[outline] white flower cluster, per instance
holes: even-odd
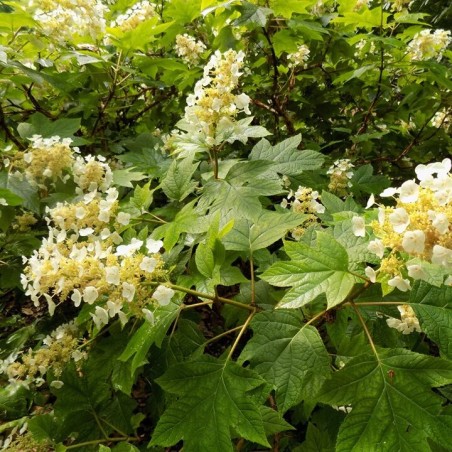
[[[291,189],[286,199],[281,202],[281,207],[286,208],[290,207],[292,211],[308,215],[308,216],[301,226],[299,226],[291,230],[291,234],[294,239],[299,240],[303,235],[308,227],[318,222],[316,214],[325,212],[325,207],[320,202],[320,196],[318,192],[311,189],[311,188],[299,186],[294,193]]]
[[[245,55],[242,51],[229,50],[224,53],[217,51],[213,54],[204,69],[204,76],[196,83],[194,93],[187,97],[187,105],[185,109],[184,129],[193,133],[199,133],[206,137],[206,142],[210,145],[215,144],[215,132],[221,121],[229,122],[240,112],[251,114],[249,107],[250,99],[245,93],[237,94],[232,93],[238,86]]]
[[[309,47],[304,44],[298,46],[297,51],[293,53],[287,55],[288,63],[288,67],[293,68],[301,66],[302,67],[307,67],[306,63],[309,57],[310,51]]]
[[[61,325],[49,335],[44,338],[42,347],[35,351],[31,349],[27,352],[20,355],[10,355],[0,366],[0,373],[4,373],[8,376],[10,384],[15,385],[22,385],[27,387],[32,383],[39,386],[45,382],[44,377],[51,368],[54,377],[60,376],[66,364],[71,360],[77,362],[87,357],[86,352],[79,351],[79,334],[78,329],[74,322]],[[56,380],[52,382],[52,386],[61,387],[63,383]]]
[[[290,190],[287,199],[282,200],[281,206],[285,208],[290,206],[293,211],[312,214],[325,212],[325,207],[319,202],[320,196],[318,192],[311,189],[307,187],[299,186],[296,191]],[[293,200],[291,203],[287,201]]]
[[[118,190],[112,186],[112,170],[102,157],[85,157],[69,155],[67,167],[72,171],[78,196],[73,203],[58,203],[52,208],[47,208],[48,236],[42,240],[41,246],[30,258],[24,258],[25,268],[21,278],[23,287],[37,306],[43,297],[47,302],[49,311],[52,315],[57,305],[70,299],[77,308],[82,302],[97,305],[92,316],[99,329],[117,314],[124,324],[130,315],[151,319],[153,313],[148,308],[153,300],[161,305],[169,303],[168,294],[174,295],[173,290],[162,286],[153,293],[153,289],[141,283],[146,280],[159,281],[164,279],[163,261],[159,252],[164,243],[148,238],[146,242],[134,238],[126,245],[118,232],[130,223],[130,214],[119,211]],[[57,139],[50,139],[51,144],[61,144]],[[64,152],[72,152],[65,142]]]
[[[120,28],[123,32],[129,31],[134,29],[143,22],[157,16],[156,15],[155,5],[147,0],[143,0],[136,3],[123,14],[119,15],[116,20],[112,22],[111,27],[116,27]]]
[[[203,42],[199,41],[192,37],[187,34],[180,34],[176,36],[176,43],[175,48],[177,55],[185,61],[189,66],[198,64],[200,59],[201,54],[207,49]]]
[[[422,61],[434,58],[438,61],[441,60],[444,51],[452,41],[451,34],[449,30],[436,29],[435,31],[426,29],[414,35],[413,39],[408,43],[408,53],[412,61]]]
[[[78,187],[76,192],[80,194],[84,192],[93,192],[97,190],[105,192],[109,189],[113,181],[113,173],[110,167],[106,162],[105,156],[93,156],[89,155],[84,157],[80,156],[77,156],[72,166],[72,172],[74,180]]]
[[[401,315],[401,319],[391,317],[386,320],[388,326],[395,329],[405,335],[409,334],[415,331],[421,332],[419,322],[412,308],[408,305],[401,305],[397,307]]]
[[[78,148],[71,148],[72,139],[68,138],[61,139],[58,135],[48,138],[44,138],[39,135],[33,135],[30,139],[31,144],[27,150],[23,153],[16,153],[15,166],[19,171],[18,176],[22,173],[30,184],[35,187],[44,188],[49,182],[54,183],[59,179],[65,181],[70,177],[69,173],[74,161],[73,153],[78,152]]]
[[[441,284],[452,284],[452,204],[452,192],[451,159],[445,159],[441,162],[437,162],[426,165],[418,165],[415,170],[419,182],[412,180],[407,181],[397,188],[388,188],[379,196],[386,197],[394,197],[397,203],[396,207],[388,207],[380,206],[378,210],[378,219],[369,224],[377,238],[369,243],[368,249],[382,259],[378,273],[392,287],[396,287],[403,292],[411,289],[410,278]],[[354,221],[354,233],[358,236],[365,234],[364,220],[357,217]]]
[[[354,166],[349,159],[340,159],[336,161],[331,165],[326,174],[330,176],[330,180],[328,188],[331,192],[336,194],[339,196],[346,196],[348,193],[348,188],[352,186],[350,180],[353,176],[353,172],[352,169]]]
[[[95,39],[105,32],[106,22],[103,15],[109,10],[104,6],[100,0],[30,0],[29,5],[30,8],[35,8],[33,17],[41,26],[43,33],[57,42],[62,43],[69,41],[73,41],[75,36],[88,37]]]

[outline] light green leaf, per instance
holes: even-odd
[[[23,200],[21,197],[7,189],[1,188],[0,189],[0,199],[4,200],[8,206],[17,206],[22,204]],[[0,206],[2,205],[1,203]]]
[[[292,176],[298,175],[303,171],[308,171],[318,169],[322,166],[324,159],[323,155],[318,152],[311,150],[299,150],[298,147],[301,142],[301,135],[297,135],[281,142],[273,146],[265,139],[260,140],[254,147],[250,155],[250,159],[255,160],[264,160],[271,161],[272,165],[270,169],[271,172]]]
[[[204,243],[200,243],[197,248],[195,258],[196,265],[200,273],[204,276],[208,278],[212,278],[215,265],[215,261],[213,251],[208,245]]]
[[[324,232],[318,232],[316,246],[312,247],[308,244],[301,242],[288,242],[285,246],[285,251],[294,261],[280,261],[274,264],[262,274],[262,279],[276,286],[283,287],[293,286],[292,290],[287,293],[280,302],[279,307],[298,308],[314,300],[318,295],[325,293],[329,309],[335,306],[344,300],[354,285],[355,277],[348,272],[348,255],[344,247],[328,234]]]
[[[273,12],[270,8],[260,7],[251,3],[245,1],[239,6],[238,11],[240,11],[241,15],[238,19],[235,20],[234,25],[237,26],[248,24],[255,24],[260,27],[265,27],[267,22],[267,16],[271,15]]]
[[[145,174],[141,172],[137,172],[133,171],[133,168],[124,169],[118,170],[113,171],[113,184],[123,187],[133,188],[132,182],[142,180],[148,178]]]
[[[164,192],[171,199],[181,201],[187,197],[192,192],[198,183],[191,180],[192,177],[197,168],[199,163],[192,163],[190,159],[186,158],[179,160],[173,160],[169,168],[167,173],[163,179],[161,185]]]
[[[336,452],[367,451],[371,452],[390,451],[412,451],[421,452],[429,450],[426,438],[432,436],[434,430],[440,432],[444,430],[445,423],[440,415],[442,398],[431,391],[430,387],[443,386],[452,382],[452,363],[441,359],[418,354],[404,349],[386,350],[379,354],[378,358],[374,355],[362,355],[351,360],[340,370],[333,375],[332,379],[326,382],[319,396],[321,402],[339,406],[351,405],[351,410],[340,428],[336,448]]]
[[[141,188],[138,184],[135,188],[133,195],[130,199],[130,204],[141,212],[146,211],[152,203],[153,199],[153,194],[156,189],[150,189],[150,181]]]
[[[217,145],[221,145],[224,142],[232,143],[236,141],[239,141],[246,145],[249,138],[259,138],[267,136],[271,134],[268,130],[261,126],[256,126],[250,125],[254,118],[250,117],[245,118],[238,121],[234,121],[224,116],[219,122],[216,130],[215,141]]]
[[[130,373],[132,377],[136,369],[147,362],[146,356],[152,344],[160,346],[168,330],[178,313],[179,307],[173,300],[166,306],[159,306],[154,312],[155,322],[152,326],[149,322],[145,321],[132,337],[123,352],[118,359],[125,362],[131,359]]]
[[[225,362],[209,356],[204,356],[197,360],[173,366],[161,377],[156,380],[165,391],[179,396],[162,415],[153,434],[150,445],[171,446],[184,439],[184,451],[191,452],[203,450],[210,451],[232,452],[231,433],[232,428],[242,437],[266,447],[270,447],[266,438],[259,399],[256,393],[257,389],[264,386],[265,382],[256,374],[249,369],[245,369],[233,362]]]
[[[300,312],[280,310],[272,312],[263,312],[256,315],[251,324],[254,333],[252,338],[248,343],[240,356],[240,362],[250,361],[251,367],[273,385],[276,390],[276,400],[279,411],[283,413],[297,404],[303,399],[313,399],[330,373],[330,361],[328,353],[316,328],[304,325]]]
[[[236,221],[233,229],[223,240],[226,249],[231,250],[253,252],[267,247],[283,237],[291,229],[301,224],[307,216],[303,214],[291,213],[286,213],[282,214],[270,211],[261,210],[261,212],[252,220],[243,219]]]

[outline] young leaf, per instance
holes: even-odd
[[[346,249],[331,236],[324,232],[318,232],[315,248],[303,242],[294,243],[288,242],[285,246],[286,251],[293,261],[278,261],[263,273],[262,279],[277,287],[286,287],[293,286],[292,290],[287,293],[280,302],[279,307],[298,308],[314,300],[318,295],[325,293],[329,309],[335,306],[344,300],[354,285],[355,277],[348,272],[348,255]]]
[[[204,356],[198,360],[171,367],[163,376],[157,379],[158,384],[166,391],[179,397],[165,411],[155,429],[150,445],[171,446],[184,439],[184,451],[193,452],[202,450],[223,452],[232,451],[231,432],[232,427],[241,437],[270,448],[266,437],[259,399],[255,391],[266,383],[251,370],[243,368],[233,362],[225,362],[209,356]]]
[[[338,437],[336,451],[343,452],[366,450],[371,451],[429,451],[427,440],[434,430],[440,432],[444,430],[442,419],[440,415],[442,401],[441,397],[432,392],[430,388],[452,383],[452,363],[441,359],[426,356],[402,349],[384,350],[378,357],[374,355],[362,355],[352,359],[325,384],[319,396],[321,402],[340,406],[351,404],[352,408],[341,426]]]
[[[302,315],[297,311],[290,311],[280,310],[272,312],[263,312],[256,315],[251,324],[254,334],[239,358],[241,362],[250,361],[252,368],[274,386],[276,390],[276,400],[279,410],[282,414],[305,398],[313,399],[330,373],[330,362],[328,353],[317,330],[313,327],[304,325]]]

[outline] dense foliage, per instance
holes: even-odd
[[[126,0],[0,0],[0,432],[3,449],[13,451],[135,451],[139,450],[230,451],[452,451],[452,221],[451,130],[452,106],[450,8],[447,1],[373,0],[162,0],[157,2]]]

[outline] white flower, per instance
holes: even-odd
[[[429,217],[432,222],[433,227],[441,234],[445,234],[449,229],[449,221],[447,215],[444,213],[438,213],[434,211],[430,210],[429,209],[428,214]]]
[[[117,247],[115,254],[118,256],[130,257],[143,246],[143,241],[133,238],[130,243],[131,244],[125,245],[121,245]]]
[[[165,306],[169,304],[171,300],[175,293],[176,292],[172,289],[162,285],[159,285],[154,292],[153,297],[161,306]]]
[[[375,204],[375,198],[374,194],[371,194],[366,205],[366,209],[370,208],[371,207]]]
[[[121,284],[120,283],[120,268],[117,266],[107,266],[106,268],[105,266],[106,279],[107,283],[117,285]]]
[[[352,230],[354,235],[358,237],[365,237],[365,223],[364,218],[358,216],[354,216],[352,219]]]
[[[366,275],[372,283],[375,283],[376,281],[376,274],[375,270],[371,267],[367,266],[365,269],[365,273]]]
[[[125,282],[123,282],[122,285],[122,295],[126,300],[130,302],[133,300],[135,293],[135,286],[132,284]]]
[[[406,279],[404,279],[399,276],[395,276],[395,277],[389,280],[388,283],[389,286],[398,288],[400,291],[405,292],[409,290],[411,290],[410,281]]]
[[[419,187],[415,182],[414,180],[410,180],[403,183],[400,188],[400,193],[399,198],[402,202],[407,203],[412,203],[417,201],[419,194]]]
[[[411,265],[407,265],[408,275],[412,278],[416,280],[426,280],[428,277],[427,273],[424,270],[421,265],[415,264]]]
[[[86,227],[88,228],[83,228],[79,230],[79,235],[83,237],[88,236],[94,233],[94,229],[90,227]]]
[[[86,210],[85,208],[80,206],[76,208],[75,215],[77,219],[82,219],[84,218],[86,214]]]
[[[437,174],[438,178],[443,178],[447,176],[451,169],[452,165],[451,159],[447,158],[440,162],[436,162],[426,165],[421,164],[416,167],[415,170],[417,176],[420,181],[430,180],[433,174]]]
[[[419,229],[414,231],[409,231],[405,232],[402,242],[402,246],[407,253],[421,253],[424,251],[425,243],[425,233]]]
[[[99,296],[97,288],[93,286],[88,286],[84,289],[83,294],[83,298],[85,302],[89,304],[93,304]]]
[[[395,232],[400,233],[404,232],[410,222],[410,218],[405,209],[403,208],[396,208],[389,216],[389,220],[392,225]]]
[[[144,257],[140,265],[140,269],[149,273],[152,273],[155,269],[157,265],[158,262],[157,259],[150,257]]]
[[[94,322],[99,330],[103,327],[101,326],[108,324],[109,317],[108,312],[108,311],[103,308],[99,306],[96,306],[95,311],[96,312],[90,314],[93,319]]]
[[[114,302],[110,300],[108,300],[107,303],[108,313],[110,318],[112,318],[116,315],[120,313],[122,308],[122,304],[118,301]]]
[[[153,240],[152,238],[148,238],[146,242],[146,247],[149,253],[157,253],[163,246],[163,242],[160,240]]]
[[[116,218],[117,222],[120,224],[124,225],[128,225],[130,221],[131,215],[127,213],[123,212],[119,212]]]
[[[385,248],[382,241],[378,239],[377,239],[370,241],[367,248],[371,252],[375,254],[380,258],[383,258]]]
[[[381,197],[389,197],[393,196],[399,192],[400,191],[396,188],[390,187],[386,189],[381,193],[380,194]]]
[[[445,247],[438,245],[433,246],[433,251],[431,260],[433,264],[436,264],[441,265],[447,267],[452,265],[452,250]]]
[[[77,307],[81,304],[82,298],[80,291],[78,289],[74,289],[74,290],[71,296],[71,300],[74,302],[74,306]]]

